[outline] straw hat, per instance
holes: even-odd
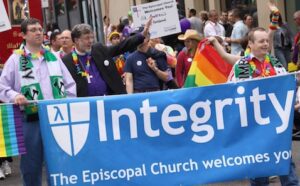
[[[176,54],[173,49],[169,46],[162,44],[158,43],[160,44],[156,44],[155,46],[155,50],[156,48],[157,50],[165,52],[170,55],[174,57],[176,57]]]
[[[198,33],[197,31],[192,29],[187,29],[189,30],[186,30],[185,34],[182,34],[178,36],[179,41],[180,40],[193,39],[199,41],[203,38],[198,34]]]
[[[120,37],[120,33],[115,31],[113,32],[111,32],[108,37],[109,41],[111,41],[113,36],[117,36]]]

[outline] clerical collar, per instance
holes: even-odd
[[[77,55],[82,56],[84,56],[91,53],[85,53],[79,52],[75,47],[75,53],[76,51]]]

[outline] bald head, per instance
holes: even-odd
[[[62,36],[66,36],[66,37],[70,36],[71,39],[71,31],[69,30],[64,30],[61,34]]]
[[[297,16],[299,17],[300,15],[300,10],[299,10],[294,13],[294,17]]]
[[[295,12],[294,15],[294,20],[297,26],[300,26],[300,10],[299,10]]]
[[[210,10],[208,14],[208,16],[209,20],[215,23],[218,21],[218,12],[215,10]]]
[[[69,30],[65,30],[61,33],[61,37],[62,47],[65,52],[68,51],[68,52],[71,51],[71,50],[73,46],[73,44],[71,36],[71,31]]]

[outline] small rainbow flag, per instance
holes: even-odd
[[[192,64],[189,71],[185,82],[184,87],[191,87],[204,86],[223,83],[227,82],[227,78],[231,71],[232,67],[229,63],[225,62],[217,52],[211,45],[207,45],[205,40],[199,43],[195,56],[194,56]]]
[[[22,115],[19,107],[15,105],[7,104],[8,105],[2,104],[4,105],[0,105],[0,157],[5,157],[16,156],[22,154],[26,152],[23,135],[22,122]]]

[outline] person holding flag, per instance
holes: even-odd
[[[27,153],[21,156],[20,168],[22,173],[23,185],[34,186],[42,186],[42,170],[44,153],[37,110],[37,105],[33,101],[48,99],[59,99],[69,97],[76,97],[76,85],[71,75],[61,60],[48,50],[43,47],[43,29],[38,19],[32,18],[24,20],[21,24],[21,33],[25,44],[13,53],[6,62],[0,78],[0,100],[9,103],[13,103],[22,106],[24,115],[23,124],[24,141]]]
[[[185,33],[178,36],[178,39],[184,41],[185,47],[182,51],[180,51],[177,57],[177,63],[175,71],[175,75],[177,82],[178,87],[183,87],[186,78],[192,63],[194,56],[196,52],[197,48],[199,42],[202,38],[198,33],[197,31],[192,29],[188,29]]]
[[[257,78],[261,78],[283,74],[287,73],[283,65],[274,57],[269,54],[269,39],[267,31],[263,28],[258,27],[251,30],[248,35],[249,40],[248,43],[251,53],[243,57],[237,61],[234,65],[232,69],[231,75],[229,77],[229,81],[239,81],[247,79]],[[288,174],[280,176],[280,180],[282,185],[300,185],[295,171],[295,164],[291,161],[290,169]],[[263,177],[251,179],[251,186],[259,186],[263,185],[264,186],[269,184],[269,177]]]

